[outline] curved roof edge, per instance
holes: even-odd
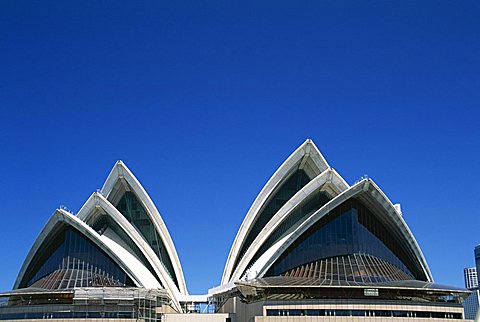
[[[403,219],[401,214],[397,211],[392,203],[371,179],[363,179],[331,200],[320,209],[314,213],[306,220],[299,225],[295,231],[293,231],[280,240],[262,255],[252,267],[251,271],[255,272],[254,277],[262,277],[266,272],[292,243],[298,238],[309,228],[335,208],[345,201],[360,194],[366,194],[372,196],[371,200],[378,203],[385,208],[385,212],[389,217],[397,226],[413,252],[429,283],[434,281],[432,275],[421,250],[412,233]],[[245,277],[252,278],[250,275]]]
[[[73,227],[101,249],[115,262],[122,268],[125,272],[139,287],[154,288],[160,288],[161,286],[155,278],[138,260],[115,241],[107,236],[100,236],[89,226],[79,219],[70,213],[62,209],[57,209],[51,217],[35,241],[26,258],[21,268],[14,285],[14,289],[18,288],[32,260],[44,242],[46,242],[51,233],[59,224],[63,223]]]
[[[95,209],[99,207],[104,211],[106,215],[110,216],[119,226],[141,251],[155,271],[157,275],[160,279],[162,284],[165,288],[174,302],[177,309],[181,309],[178,299],[181,293],[152,249],[136,229],[131,224],[104,196],[95,191],[80,210],[77,216],[88,225],[91,218],[95,213]]]
[[[300,190],[278,210],[276,214],[272,217],[252,243],[238,265],[230,278],[229,282],[240,279],[250,262],[261,247],[280,224],[284,222],[289,216],[311,196],[328,184],[332,184],[335,188],[333,190],[330,186],[329,189],[336,196],[350,187],[336,171],[331,168],[328,168],[312,180]],[[302,223],[298,222],[288,230],[295,230],[295,227]]]
[[[402,212],[391,201],[373,180],[369,180],[372,186],[370,187],[372,192],[371,194],[372,196],[377,195],[376,200],[379,204],[383,206],[393,220],[401,227],[405,230],[405,236],[412,247],[414,251],[417,258],[420,262],[425,274],[429,280],[429,282],[434,282],[433,276],[427,263],[424,255],[418,243],[409,227],[405,221]]]
[[[288,175],[294,171],[296,166],[305,164],[309,159],[318,170],[318,174],[329,168],[329,166],[325,159],[311,139],[308,139],[291,154],[275,172],[267,182],[258,195],[246,215],[238,231],[229,254],[227,260],[223,274],[221,283],[226,284],[231,278],[233,267],[239,254],[241,247],[255,220],[264,205],[277,188],[287,179]]]
[[[145,190],[138,180],[122,161],[118,160],[115,164],[107,178],[101,190],[101,194],[107,199],[114,188],[118,180],[121,178],[125,179],[139,199],[143,203],[147,213],[155,227],[155,228],[161,237],[171,261],[173,265],[174,270],[179,286],[180,293],[184,294],[188,294],[181,264],[172,239],[162,218],[158,210]]]

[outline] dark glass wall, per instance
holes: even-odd
[[[164,266],[167,272],[171,277],[178,288],[178,283],[176,277],[171,261],[164,244],[155,227],[143,206],[134,193],[130,191],[126,191],[120,200],[115,206],[133,226],[137,229],[153,250]]]
[[[305,172],[304,170],[300,169],[293,173],[273,195],[260,212],[245,240],[241,248],[238,256],[233,268],[234,271],[240,261],[241,260],[251,244],[255,239],[264,227],[281,207],[289,200],[311,180]]]
[[[353,254],[367,254],[381,259],[397,267],[407,274],[421,280],[427,280],[423,272],[413,260],[413,255],[408,253],[404,240],[393,230],[382,222],[359,201],[353,200],[343,204],[322,218],[293,243],[275,263],[266,275],[276,276],[294,268],[320,259]]]
[[[318,210],[329,201],[333,198],[327,192],[323,191],[317,191],[310,196],[305,202],[296,208],[273,232],[262,245],[252,259],[247,267],[251,267],[258,259],[262,255],[282,237],[290,228],[294,226],[300,221],[304,219]]]
[[[53,274],[56,276],[49,278],[57,281],[52,281],[52,287],[57,288],[85,287],[90,286],[97,282],[100,283],[104,282],[109,285],[122,286],[134,286],[134,284],[122,269],[104,252],[96,245],[72,227],[66,227],[57,232],[52,240],[44,244],[39,250],[33,259],[24,277],[20,284],[20,288],[30,286],[41,279]]]
[[[161,279],[151,265],[141,250],[137,246],[134,242],[125,232],[111,217],[106,215],[103,215],[98,218],[92,226],[93,229],[97,231],[101,236],[107,229],[111,229],[121,240],[125,242],[128,247],[136,256],[142,263],[156,278],[158,282],[162,285]]]

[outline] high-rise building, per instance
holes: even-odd
[[[466,288],[471,290],[477,288],[478,286],[477,271],[476,267],[470,267],[464,269],[464,274],[465,286]]]
[[[474,252],[476,267],[466,268],[464,269],[465,287],[468,289],[473,291],[470,296],[466,298],[463,304],[465,312],[465,319],[474,320],[479,309],[480,301],[480,292],[478,288],[478,272],[480,272],[480,245],[475,247]]]
[[[476,267],[477,273],[480,272],[480,245],[477,245],[474,250],[474,252]]]
[[[474,320],[478,311],[479,306],[480,302],[480,293],[478,289],[472,292],[471,295],[466,298],[463,304],[465,313],[465,319],[472,320]]]

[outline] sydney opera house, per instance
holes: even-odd
[[[220,285],[204,295],[189,295],[174,243],[156,207],[142,186],[122,161],[117,162],[100,191],[93,193],[76,215],[64,209],[57,209],[38,236],[26,257],[11,291],[0,293],[0,320],[26,320],[49,319],[53,320],[190,321],[385,321],[442,321],[464,319],[462,302],[470,291],[435,283],[422,251],[404,219],[399,205],[394,205],[371,179],[364,178],[351,186],[330,166],[311,140],[307,140],[289,156],[268,181],[255,199],[238,231],[227,259]],[[208,308],[214,314],[199,314],[199,307]]]

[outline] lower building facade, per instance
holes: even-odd
[[[174,312],[171,308],[171,301],[167,293],[163,290],[156,289],[107,287],[101,288],[80,288],[58,291],[48,291],[40,289],[34,290],[33,289],[4,293],[0,294],[0,320],[70,320],[101,319],[132,320],[140,320],[148,322],[158,321],[162,314]]]
[[[245,304],[241,302],[236,304],[238,313],[236,315],[238,321],[253,321],[257,322],[266,321],[307,321],[311,322],[318,321],[406,321],[442,321],[463,320],[463,310],[461,306],[455,305],[446,305],[438,306],[421,303],[414,304],[410,303],[393,302],[359,301],[292,301],[264,301],[253,304]]]
[[[238,321],[324,321],[328,320],[339,321],[400,321],[404,320],[419,321],[426,319],[430,321],[444,321],[461,320],[465,318],[462,304],[464,297],[469,293],[462,289],[447,287],[431,283],[414,282],[410,281],[377,284],[341,283],[324,280],[318,280],[277,277],[272,278],[263,278],[245,282],[238,282],[231,289],[216,291],[213,296],[220,312],[234,313]]]

